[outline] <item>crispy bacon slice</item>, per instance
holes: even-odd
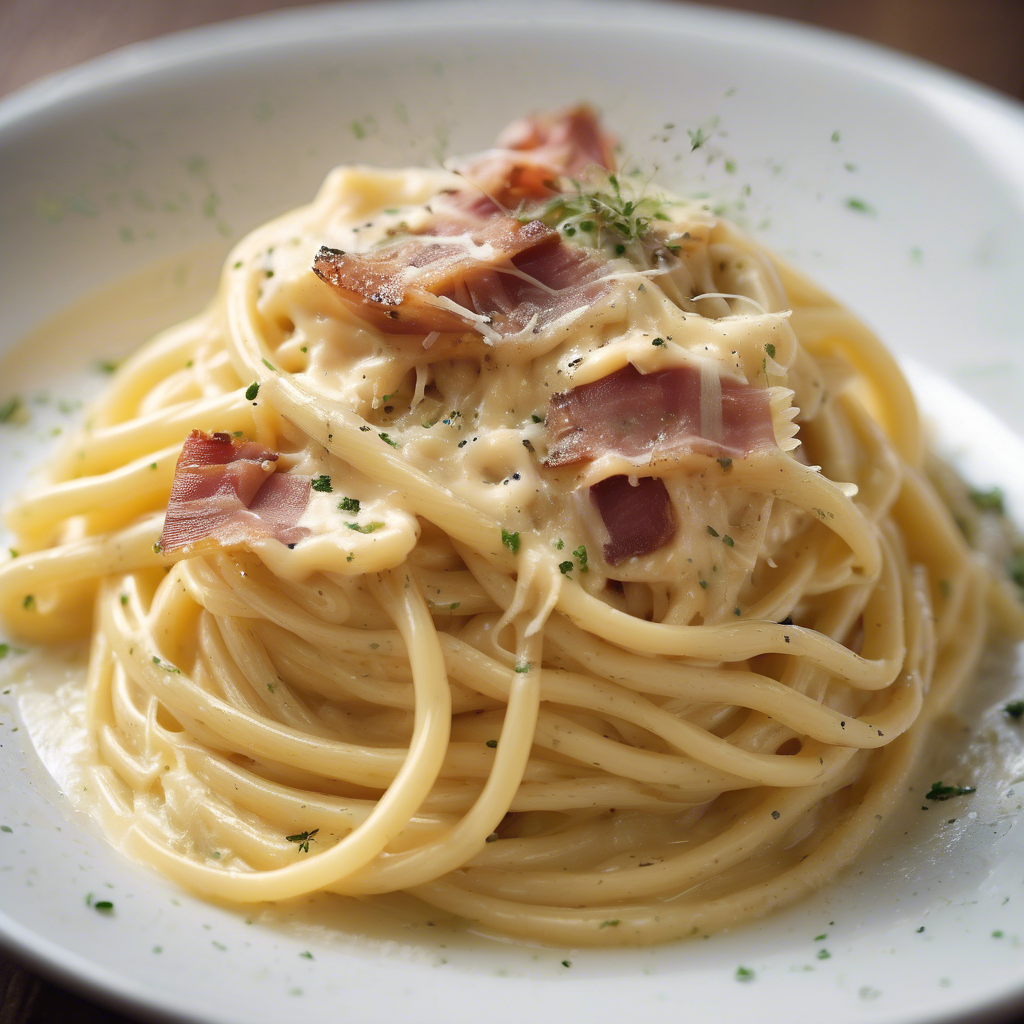
[[[166,552],[213,542],[224,547],[266,537],[273,537],[285,544],[294,544],[309,534],[308,530],[297,525],[309,501],[310,477],[275,473],[278,454],[255,442],[235,438],[225,433],[208,434],[194,429],[185,442],[177,464],[160,544]]]
[[[411,239],[391,248],[357,255],[321,247],[312,269],[360,317],[387,334],[465,333],[484,320],[481,331],[505,337],[530,326],[541,326],[572,310],[590,303],[609,286],[599,281],[604,265],[599,258],[561,242],[557,232],[536,221],[523,224],[511,217],[496,217],[465,237],[450,242],[427,238]]]
[[[720,397],[717,390],[702,399],[701,371],[685,365],[643,375],[629,364],[621,370],[595,381],[552,396],[545,422],[548,435],[547,465],[553,467],[588,461],[610,452],[637,461],[646,461],[655,453],[694,451],[707,454],[739,456],[776,443],[767,389],[724,379],[720,380]]]
[[[670,497],[663,480],[653,477],[641,477],[634,486],[626,475],[614,475],[590,487],[590,497],[603,522],[610,538],[603,545],[604,558],[612,565],[617,565],[629,558],[646,555],[667,543],[673,538],[676,528],[675,518]]]

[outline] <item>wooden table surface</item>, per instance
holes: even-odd
[[[1019,0],[728,0],[711,5],[771,14],[849,33],[937,63],[1020,100],[1024,100],[1024,3]],[[0,96],[40,77],[134,42],[242,15],[297,5],[310,1],[276,2],[272,0],[0,0]],[[126,1019],[59,989],[0,955],[0,1024],[112,1024],[130,1024]]]

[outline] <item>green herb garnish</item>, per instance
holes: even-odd
[[[518,552],[520,545],[520,536],[518,532],[511,532],[501,529],[501,540],[503,545],[514,554]]]
[[[374,521],[364,525],[345,521],[345,525],[350,529],[361,534],[369,534],[376,531],[377,529],[384,528],[385,523],[381,521]]]
[[[329,493],[333,490],[330,475],[320,475],[312,479],[311,486],[314,491]]]
[[[4,423],[9,422],[22,407],[22,402],[19,396],[13,396],[0,406],[0,423]]]
[[[318,834],[319,828],[308,831],[304,831],[294,835],[286,836],[286,841],[297,843],[299,851],[309,853],[309,843],[316,840],[313,838]]]
[[[972,489],[968,492],[971,502],[979,509],[985,511],[993,511],[1000,515],[1005,515],[1004,494],[1000,488],[996,487],[987,490],[978,490]]]
[[[589,571],[588,566],[588,556],[586,546],[581,545],[572,552],[579,565],[580,573],[586,573]]]
[[[259,382],[253,382],[247,389],[245,393],[245,398],[250,401],[254,400],[257,396],[259,391]]]
[[[926,799],[937,801],[944,801],[953,798],[974,793],[976,788],[969,786],[964,787],[958,786],[946,785],[941,781],[933,782],[929,791],[926,795]]]

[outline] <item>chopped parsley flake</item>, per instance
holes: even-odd
[[[1014,555],[1010,560],[1007,567],[1008,574],[1010,578],[1019,588],[1024,589],[1024,551]]]
[[[4,423],[9,422],[22,407],[22,402],[19,396],[13,396],[0,406],[0,422]]]
[[[113,911],[114,905],[112,901],[106,900],[94,902],[92,905],[96,910],[105,913],[109,913]]]
[[[1024,700],[1016,700],[1005,704],[1002,710],[1005,714],[1011,718],[1017,720],[1024,718]]]
[[[572,552],[579,565],[580,573],[586,573],[589,571],[588,566],[588,556],[586,546],[581,545]]]
[[[119,365],[119,361],[115,360],[106,359],[100,360],[95,364],[98,371],[109,374],[113,374],[117,369]]]
[[[316,840],[313,838],[318,834],[319,828],[308,831],[305,831],[285,837],[288,842],[298,843],[299,852],[309,853],[309,843]]]
[[[388,434],[384,432],[380,432],[379,435],[380,439],[390,446],[397,449],[399,446],[398,442],[394,441]]]
[[[253,382],[247,389],[245,393],[245,398],[250,401],[254,400],[257,396],[259,391],[259,386],[258,382]]]
[[[498,742],[495,738],[490,740],[486,741],[486,746],[493,749],[498,747]]]
[[[574,567],[574,564],[571,560],[567,560],[560,563],[558,567],[560,571],[564,576],[570,573]]]
[[[752,969],[742,966],[738,966],[735,976],[737,981],[747,982],[753,980],[755,977],[755,973]]]
[[[952,798],[970,794],[975,792],[975,788],[970,786],[965,787],[946,785],[941,781],[933,782],[930,789],[926,795],[926,799],[937,801],[944,801]]]
[[[532,664],[527,662],[528,663],[522,663],[515,666],[515,672],[519,674],[524,674],[530,672],[532,668]]]
[[[508,550],[514,554],[518,552],[520,545],[520,536],[518,532],[511,532],[501,529],[501,539],[502,543]]]
[[[338,504],[338,509],[341,511],[348,512],[354,514],[358,514],[360,510],[360,501],[357,499],[349,497],[343,497]]]
[[[765,345],[765,350],[770,358],[775,358],[776,352],[776,347],[773,343],[769,343]]]
[[[332,488],[331,479],[329,475],[322,475],[312,478],[311,486],[314,491],[328,493],[332,493]]]
[[[659,347],[663,347],[667,345],[664,339],[659,336],[651,341],[652,346]]]
[[[152,658],[152,663],[158,667],[171,674],[180,674],[180,669],[170,663],[163,660],[159,657],[154,655]]]
[[[722,467],[723,471],[727,471],[731,469],[732,463],[732,459],[727,457],[721,457],[716,460],[721,467]]]
[[[722,540],[723,544],[730,547],[734,547],[734,539],[727,535],[723,535]]]
[[[601,922],[598,928],[602,929],[608,927],[617,927],[620,923],[620,919],[609,919]]]
[[[345,524],[349,529],[362,534],[369,534],[374,532],[378,529],[384,528],[385,523],[381,521],[374,521],[363,525],[356,523],[346,521]]]
[[[851,197],[847,199],[845,204],[848,209],[861,213],[871,215],[875,214],[875,209],[868,203],[864,200],[856,197]]]
[[[35,600],[34,595],[28,594],[23,598],[22,606],[24,610],[35,610]]]
[[[825,960],[831,958],[831,955],[827,949],[822,948],[818,950],[816,955],[818,960]]]
[[[1004,494],[1000,488],[996,487],[989,490],[969,490],[969,497],[972,503],[981,510],[995,512],[1000,515],[1005,515]]]
[[[714,538],[719,538],[719,534],[712,526],[708,525],[706,528],[709,535]]]

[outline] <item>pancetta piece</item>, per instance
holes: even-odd
[[[502,212],[506,213],[552,197],[561,191],[560,179],[578,177],[593,166],[615,170],[614,140],[603,131],[595,113],[590,107],[582,105],[557,114],[522,118],[511,123],[498,137],[493,148],[459,167],[457,171],[466,178],[467,188],[449,191],[447,205],[467,215],[482,218]]]
[[[698,367],[680,366],[645,374],[631,365],[600,379],[551,396],[545,423],[548,436],[547,466],[554,467],[592,460],[608,452],[639,462],[647,462],[657,454],[693,451],[716,456],[722,454],[738,457],[776,443],[767,389],[716,377],[714,389],[707,386]]]
[[[311,487],[310,477],[275,472],[278,454],[255,442],[243,440],[224,433],[209,434],[194,429],[185,442],[177,464],[160,544],[163,551],[173,551],[188,547],[207,547],[211,542],[226,547],[269,537],[293,545],[310,533],[297,524],[308,504]]]
[[[610,170],[615,170],[614,140],[604,132],[593,109],[584,104],[557,114],[525,117],[512,122],[500,133],[495,143],[495,148],[529,153],[535,159],[561,174],[569,176],[578,176],[589,167],[595,165]]]
[[[641,477],[632,485],[628,476],[615,474],[590,487],[590,497],[600,516],[609,538],[603,545],[604,558],[612,565],[617,565],[629,558],[647,555],[670,541],[675,534],[676,521],[669,493],[663,481],[655,477]]]
[[[541,326],[572,310],[589,304],[610,285],[598,281],[605,269],[604,261],[587,251],[565,245],[554,230],[535,220],[524,224],[511,217],[495,217],[473,232],[445,242],[428,236],[408,239],[395,246],[368,253],[346,253],[324,247],[317,255],[312,269],[363,319],[387,334],[463,333],[475,329],[489,338],[509,336],[528,326]]]

